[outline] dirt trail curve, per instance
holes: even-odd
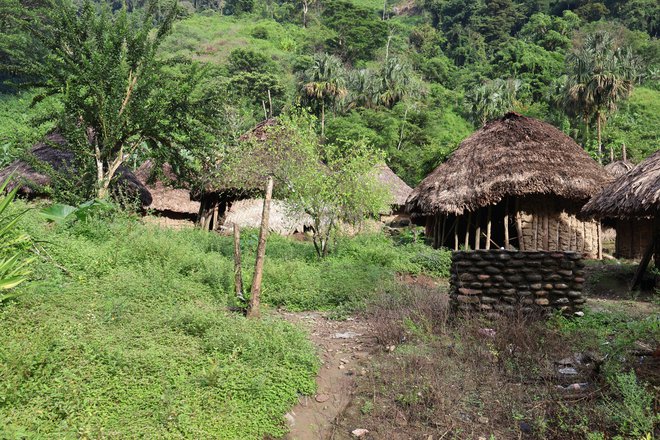
[[[356,375],[369,374],[364,365],[377,345],[372,330],[368,322],[362,318],[352,317],[344,321],[329,320],[323,313],[313,312],[296,313],[282,312],[281,315],[290,322],[301,326],[309,331],[312,342],[316,345],[321,363],[317,380],[318,388],[316,396],[302,396],[298,403],[286,417],[291,429],[285,440],[326,440],[332,435],[335,419],[351,400]]]

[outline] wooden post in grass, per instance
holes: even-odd
[[[257,253],[253,280],[252,284],[250,301],[247,313],[247,317],[254,318],[258,318],[260,314],[259,311],[261,285],[266,246],[266,241],[268,234],[270,209],[273,186],[273,179],[269,176],[266,188],[266,192],[264,200]]]
[[[234,250],[234,261],[235,283],[235,290],[236,296],[239,300],[244,301],[242,275],[241,261],[240,238],[240,227],[235,222],[233,226]]]

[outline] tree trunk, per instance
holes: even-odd
[[[270,208],[273,188],[273,178],[269,176],[266,188],[266,192],[263,207],[258,246],[253,280],[251,288],[251,294],[249,307],[246,315],[251,318],[258,318],[260,314],[259,310],[261,285],[263,273],[263,267],[265,258],[266,242],[268,234]]]
[[[236,223],[233,226],[234,250],[234,256],[235,288],[236,296],[241,302],[245,301],[243,294],[242,270],[241,265],[240,235],[240,228]]]
[[[321,106],[321,137],[323,141],[325,139],[324,135],[325,127],[325,105],[324,101],[322,101]]]
[[[603,153],[602,149],[601,132],[602,129],[601,124],[601,114],[597,112],[597,137],[598,147],[599,163],[603,164],[602,163],[602,159]]]

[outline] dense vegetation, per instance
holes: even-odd
[[[62,224],[48,224],[35,208],[20,221],[20,228],[32,237],[37,258],[32,267],[31,281],[13,290],[17,299],[4,303],[0,309],[0,437],[114,437],[139,436],[163,438],[259,438],[286,432],[282,416],[297,399],[298,393],[309,394],[315,390],[316,354],[304,334],[271,312],[259,322],[228,312],[227,306],[233,303],[232,238],[196,230],[168,231],[142,225],[138,220],[118,213],[104,218],[95,216]],[[412,242],[395,245],[383,236],[367,236],[338,245],[338,252],[323,262],[317,258],[312,244],[273,236],[270,241],[264,280],[264,300],[269,304],[296,310],[331,308],[339,312],[361,306],[366,299],[395,285],[395,271],[446,274],[449,255]],[[245,232],[242,240],[246,258],[253,259],[257,241],[256,232]],[[12,213],[23,211],[24,204],[12,207]]]
[[[170,75],[153,84],[173,95],[158,105],[195,110],[190,121],[178,113],[156,112],[161,116],[136,115],[137,121],[153,131],[144,136],[178,148],[153,151],[150,141],[130,150],[137,156],[153,155],[199,171],[212,146],[215,153],[234,143],[239,135],[266,116],[277,115],[298,103],[319,116],[318,130],[327,141],[337,144],[360,139],[385,152],[390,166],[412,186],[441,161],[478,125],[511,109],[546,120],[564,129],[597,157],[599,135],[602,139],[603,161],[619,158],[624,143],[632,160],[639,161],[657,148],[658,80],[658,4],[652,1],[581,0],[576,2],[513,0],[430,0],[414,2],[233,0],[216,2],[180,2],[172,32],[154,45],[159,62]],[[0,146],[6,153],[3,162],[20,153],[41,132],[27,129],[31,122],[44,124],[46,113],[61,114],[55,120],[62,122],[62,110],[56,103],[27,109],[30,98],[56,92],[48,88],[48,69],[28,69],[20,62],[28,41],[43,37],[15,38],[22,28],[10,16],[21,3],[17,0],[3,0],[0,21],[7,47],[0,55],[6,64],[4,76],[12,83],[43,84],[37,92],[5,85],[0,116],[11,121],[0,128]],[[119,63],[101,71],[67,72],[72,85],[98,82],[94,75],[110,74],[118,80],[111,108],[87,109],[108,116],[120,105],[130,61],[126,65]],[[129,15],[151,14],[160,27],[168,25],[170,6],[165,3],[155,10],[150,3],[128,2]],[[66,1],[53,3],[63,11],[69,11]],[[144,98],[156,103],[163,95],[154,98],[144,91]],[[72,100],[63,95],[65,112]],[[606,85],[593,83],[603,77]],[[120,3],[110,4],[118,12]],[[139,136],[125,144],[134,145]],[[139,95],[133,105],[140,107]]]

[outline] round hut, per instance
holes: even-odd
[[[601,257],[600,222],[592,220],[582,221],[576,217],[585,202],[606,185],[610,178],[601,166],[570,138],[552,125],[514,113],[508,113],[504,117],[490,122],[464,140],[447,161],[439,166],[414,189],[405,206],[417,222],[423,222],[434,247],[477,249],[501,248],[522,250],[577,251],[588,257]]]
[[[66,149],[66,140],[58,133],[54,132],[46,136],[44,140],[36,144],[25,154],[23,158],[15,161],[0,171],[0,182],[4,182],[10,175],[12,179],[8,186],[10,190],[19,185],[18,195],[29,198],[47,197],[50,193],[49,189],[54,175],[69,180],[70,185],[83,184],[80,180],[75,154]],[[117,184],[113,189],[119,191],[122,195],[138,199],[143,206],[149,205],[152,201],[151,193],[129,169],[123,165],[118,168],[116,175]]]
[[[188,188],[184,187],[180,188],[176,187],[177,177],[172,168],[169,164],[164,164],[159,170],[154,164],[153,160],[146,160],[134,173],[140,181],[149,191],[152,197],[152,202],[144,208],[154,211],[159,217],[165,217],[176,220],[195,221],[199,212],[200,203],[191,199],[191,194]]]
[[[605,169],[611,177],[617,178],[628,173],[634,168],[634,164],[626,160],[622,160],[618,161],[612,162],[605,166]]]
[[[617,256],[630,258],[649,257],[654,250],[652,245],[655,241],[655,257],[656,265],[660,267],[660,193],[660,151],[657,151],[626,174],[619,177],[586,204],[581,212],[585,216],[608,220],[614,220],[617,232]]]
[[[387,164],[383,163],[376,166],[375,170],[379,182],[390,191],[392,203],[388,212],[381,212],[380,221],[391,226],[406,226],[410,224],[410,217],[405,211],[405,203],[412,191],[412,187],[408,186]]]

